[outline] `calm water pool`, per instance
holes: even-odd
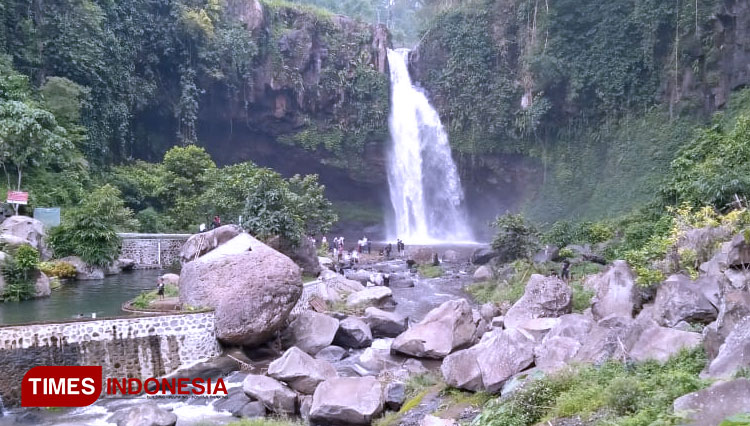
[[[80,281],[74,281],[66,282],[61,289],[53,291],[50,297],[29,300],[21,302],[0,302],[0,325],[4,325],[42,321],[56,321],[76,318],[80,312],[89,318],[93,312],[98,317],[126,315],[121,309],[121,305],[128,300],[132,299],[143,291],[156,288],[156,279],[167,271],[157,269],[129,271],[118,275],[109,276],[102,280]]]

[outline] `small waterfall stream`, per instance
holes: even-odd
[[[472,241],[472,234],[466,222],[466,215],[462,206],[463,192],[456,166],[452,158],[448,137],[442,125],[438,114],[422,91],[412,85],[408,70],[408,49],[388,50],[391,84],[391,113],[389,121],[392,144],[388,157],[388,180],[391,201],[395,215],[393,223],[389,230],[389,239],[401,238],[409,243],[460,242]]]

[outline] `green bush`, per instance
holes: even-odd
[[[7,256],[2,268],[2,273],[5,280],[5,286],[3,294],[3,299],[7,301],[22,301],[33,297],[35,293],[35,285],[37,273],[37,268],[39,264],[39,251],[28,245],[22,245],[15,250],[11,255]]]
[[[417,269],[420,275],[426,278],[437,278],[443,276],[444,272],[441,266],[437,266],[426,264],[422,264],[424,265],[419,265]]]
[[[578,417],[585,421],[595,414],[599,423],[633,426],[644,426],[658,424],[669,424],[675,418],[671,408],[675,399],[685,394],[699,390],[709,384],[699,378],[700,371],[705,367],[706,359],[702,348],[690,351],[683,350],[665,363],[650,361],[630,366],[612,360],[599,367],[585,365],[572,367],[559,373],[530,382],[509,398],[488,403],[476,421],[477,426],[528,426],[558,418]]]
[[[132,218],[132,212],[124,206],[119,190],[110,185],[105,185],[88,194],[78,207],[74,208],[60,226],[54,228],[50,231],[49,242],[54,252],[56,257],[77,256],[90,265],[104,266],[109,264],[118,258],[121,248],[121,242],[117,232],[118,227],[125,228],[130,226],[137,225]]]
[[[493,280],[476,283],[469,285],[465,290],[479,303],[490,303],[501,304],[506,302],[512,304],[518,300],[523,296],[527,282],[532,274],[539,273],[546,273],[539,266],[527,261],[516,261],[513,265],[514,272],[509,278],[501,280]]]
[[[74,278],[77,272],[75,266],[68,262],[60,261],[52,261],[50,262],[43,262],[39,264],[39,269],[49,277],[63,278]]]
[[[522,215],[507,213],[496,218],[492,225],[495,229],[496,233],[492,242],[492,248],[496,250],[499,254],[498,258],[502,262],[508,262],[529,257],[533,251],[537,248],[537,237],[538,233],[533,225],[528,222]]]

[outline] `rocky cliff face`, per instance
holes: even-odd
[[[388,86],[386,72],[386,49],[389,45],[388,31],[382,26],[373,26],[341,16],[300,8],[270,6],[254,0],[233,0],[228,6],[258,41],[259,49],[253,69],[241,88],[223,83],[208,83],[200,104],[198,123],[199,139],[220,163],[249,160],[286,171],[322,173],[324,182],[335,185],[342,173],[349,180],[371,183],[382,183],[381,145],[387,136]],[[376,158],[366,166],[378,173],[364,173],[360,165],[364,164],[363,157]]]

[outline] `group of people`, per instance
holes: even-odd
[[[336,262],[340,264],[348,264],[352,266],[359,263],[362,254],[372,254],[372,241],[365,236],[357,241],[357,245],[355,249],[345,250],[345,238],[342,236],[334,237],[330,245],[326,236],[322,236],[319,247],[315,238],[311,236],[307,237],[314,246],[323,248],[329,251]],[[393,252],[393,244],[389,243],[378,253],[388,259],[390,259]],[[399,256],[403,256],[405,252],[405,245],[401,239],[397,239],[396,248]]]
[[[216,215],[213,219],[210,225],[210,229],[217,229],[215,228],[221,227],[221,221],[220,216]],[[199,226],[199,232],[204,232],[207,230],[206,225],[205,223],[201,223]]]

